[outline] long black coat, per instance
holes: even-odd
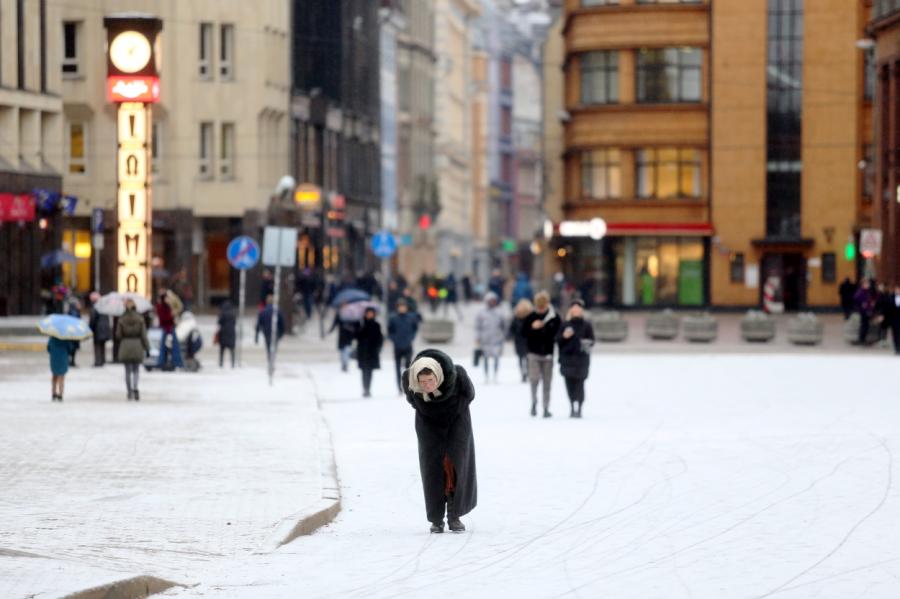
[[[509,337],[513,340],[517,356],[524,357],[527,355],[528,351],[527,341],[525,336],[524,323],[524,318],[513,317],[509,329]]]
[[[219,332],[219,346],[226,348],[234,348],[236,345],[236,323],[237,317],[233,308],[229,306],[223,307],[218,318]]]
[[[415,410],[415,427],[418,439],[419,462],[425,500],[427,517],[430,522],[438,522],[443,520],[445,505],[445,478],[443,462],[444,456],[448,456],[455,469],[454,511],[457,516],[464,516],[477,506],[477,485],[474,442],[469,404],[473,401],[475,394],[474,387],[464,368],[453,363],[449,356],[438,350],[428,349],[419,353],[415,359],[425,356],[437,360],[444,372],[444,380],[438,390],[441,394],[432,401],[425,401],[421,394],[412,392],[409,387],[409,369],[402,374],[402,387],[408,401]]]
[[[379,324],[376,319],[364,320],[362,325],[356,335],[357,341],[357,358],[360,369],[380,369],[380,353],[383,345],[384,337]]]
[[[594,339],[594,332],[590,322],[582,318],[576,318],[563,323],[557,336],[557,341],[559,348],[559,357],[560,369],[562,376],[567,378],[586,379],[589,373],[590,353],[584,347],[583,340],[589,340],[592,346]],[[570,326],[575,333],[568,339],[563,337],[564,331]]]

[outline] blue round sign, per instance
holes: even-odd
[[[235,268],[240,270],[244,270],[252,268],[258,263],[260,256],[260,248],[255,240],[247,236],[241,236],[232,240],[227,247],[227,258],[230,264]]]
[[[396,238],[388,231],[380,231],[373,236],[371,244],[372,250],[377,257],[384,258],[389,258],[396,252],[397,248]]]

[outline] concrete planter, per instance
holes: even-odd
[[[773,339],[776,332],[775,321],[769,317],[766,313],[756,310],[751,310],[742,318],[740,326],[742,338],[746,341],[753,342],[767,342]]]
[[[679,329],[679,319],[671,310],[667,309],[651,315],[647,318],[645,330],[648,337],[655,340],[671,340],[677,337]]]
[[[843,330],[844,340],[849,344],[856,344],[858,340],[861,319],[858,313],[855,312],[845,321]],[[877,343],[878,339],[878,325],[870,321],[869,331],[867,336],[866,343],[871,344]]]
[[[455,322],[448,320],[425,320],[420,325],[419,330],[419,334],[423,340],[429,343],[448,343],[453,340],[455,329]]]
[[[717,338],[718,330],[718,324],[715,318],[707,313],[687,315],[683,320],[683,334],[685,339],[690,342],[712,342]]]
[[[812,313],[802,313],[788,321],[788,339],[792,344],[799,345],[817,345],[822,342],[824,334],[824,324]]]
[[[628,324],[618,311],[603,311],[592,318],[595,339],[600,342],[620,342],[625,340],[628,335]]]

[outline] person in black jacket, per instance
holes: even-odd
[[[90,328],[93,333],[94,359],[94,367],[102,367],[105,363],[105,344],[112,336],[112,331],[109,316],[99,313],[94,305],[100,299],[100,295],[97,291],[90,293],[90,299],[92,303],[89,319],[89,324]]]
[[[369,308],[365,311],[362,325],[357,333],[357,358],[359,367],[362,372],[363,397],[371,397],[371,384],[373,371],[380,368],[380,354],[384,339],[380,324],[375,318],[376,312],[374,308]]]
[[[854,310],[854,296],[858,287],[849,280],[846,276],[844,280],[839,287],[839,294],[841,305],[845,320],[849,319]]]
[[[516,353],[518,358],[522,383],[526,382],[528,377],[527,358],[528,351],[527,342],[524,332],[524,321],[534,310],[533,305],[529,299],[522,298],[516,305],[514,311],[514,316],[511,320],[508,336],[514,343]]]
[[[900,283],[894,286],[893,292],[887,295],[889,300],[886,304],[885,318],[888,322],[891,329],[892,339],[896,355],[900,355]]]
[[[590,350],[594,342],[594,334],[592,324],[584,319],[583,314],[584,302],[580,299],[574,299],[569,309],[566,322],[562,324],[557,337],[557,343],[559,347],[559,354],[560,372],[564,378],[571,407],[569,417],[582,418],[582,407],[585,397],[585,381],[588,376],[590,363]]]
[[[434,349],[428,349],[419,353],[409,369],[403,373],[402,384],[407,400],[415,410],[415,428],[418,440],[419,463],[425,499],[426,515],[431,525],[431,533],[443,533],[445,509],[450,532],[464,532],[465,526],[459,519],[477,506],[477,485],[474,442],[469,406],[475,396],[474,387],[464,368],[455,364],[445,353]]]
[[[277,315],[275,323],[276,325],[276,331],[275,344],[277,344],[285,333],[285,327],[284,318],[281,312],[276,310],[274,304],[274,296],[269,294],[266,298],[266,307],[259,312],[257,322],[255,334],[255,343],[258,343],[260,333],[262,333],[266,344],[267,360],[271,362],[271,352],[273,348],[272,337],[272,319]]]
[[[336,313],[332,324],[329,330],[329,334],[337,328],[338,329],[337,348],[339,352],[342,372],[347,372],[351,358],[353,347],[353,343],[356,338],[360,325],[359,321],[351,320],[342,320],[340,317],[340,308]]]
[[[226,300],[221,305],[218,320],[218,341],[220,349],[219,354],[219,365],[222,369],[224,361],[224,356],[226,349],[230,352],[231,367],[234,368],[235,364],[236,330],[236,326],[237,316],[233,306],[230,301]]]
[[[549,294],[545,291],[540,291],[534,298],[535,309],[523,322],[527,348],[528,373],[531,386],[532,405],[531,412],[532,417],[537,415],[537,390],[539,383],[543,382],[543,417],[548,418],[552,416],[549,410],[554,348],[556,337],[560,327],[560,319],[552,307]]]
[[[408,369],[412,360],[413,350],[413,342],[417,334],[420,318],[418,314],[410,312],[405,299],[399,299],[396,304],[396,313],[390,317],[388,325],[388,335],[394,347],[395,372],[399,393],[403,393],[401,382],[401,373],[403,369]]]

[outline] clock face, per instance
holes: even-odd
[[[126,31],[117,35],[113,40],[109,48],[110,59],[117,69],[125,73],[135,73],[144,68],[150,60],[152,53],[150,42],[144,35],[135,31]]]

